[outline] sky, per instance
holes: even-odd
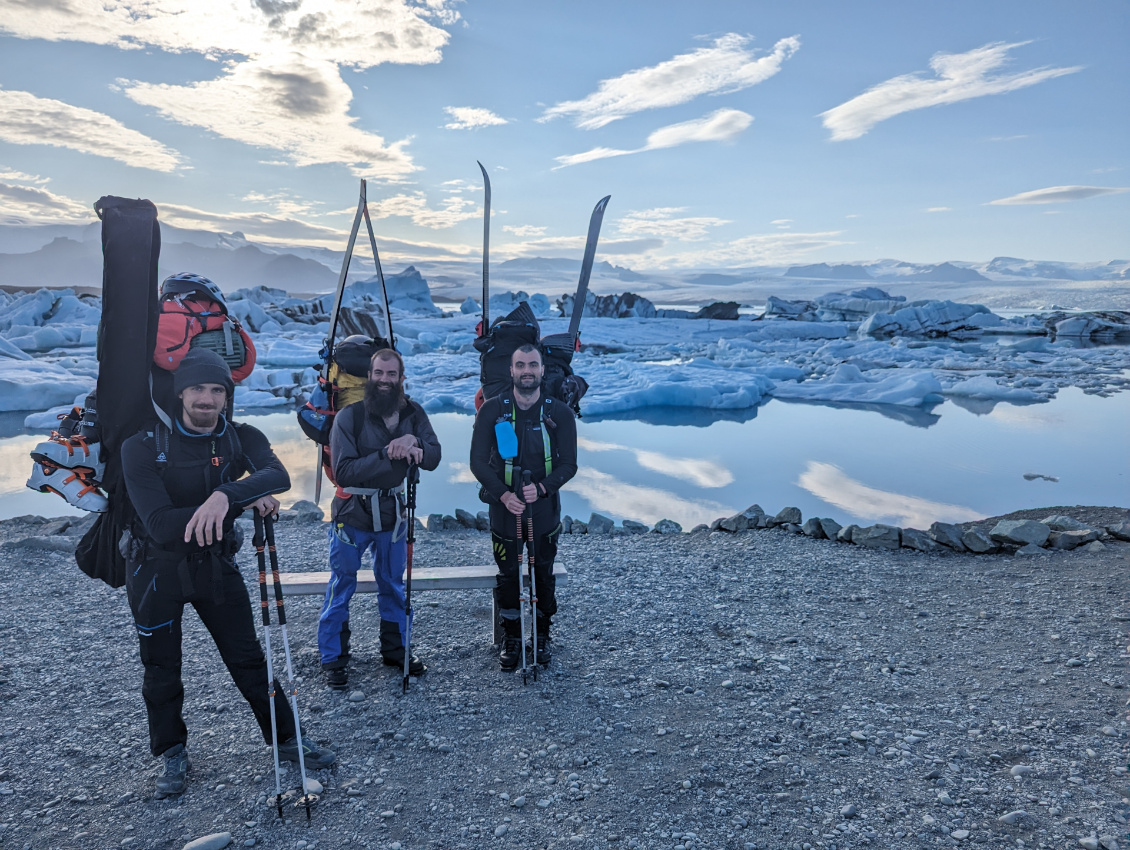
[[[257,242],[344,248],[363,177],[383,261],[480,258],[483,209],[481,161],[492,179],[491,262],[522,256],[580,257],[592,207],[611,194],[597,258],[635,269],[702,269],[895,258],[914,262],[985,261],[997,256],[1088,262],[1130,258],[1130,50],[1130,5],[1124,0],[907,3],[903,0],[864,2],[464,0],[0,0],[0,223],[93,222],[92,202],[106,194],[152,199],[163,222],[187,228],[240,233]]]

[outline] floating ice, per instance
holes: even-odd
[[[821,380],[807,381],[797,384],[778,384],[771,394],[780,399],[917,406],[942,401],[942,385],[930,371],[899,370],[893,374],[865,374],[856,366],[849,364],[840,364],[831,375]]]

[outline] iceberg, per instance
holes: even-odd
[[[930,371],[898,370],[893,374],[878,376],[866,374],[853,364],[840,364],[832,374],[821,380],[812,380],[794,384],[778,384],[771,394],[779,399],[869,404],[887,404],[905,406],[919,406],[942,402],[942,385]]]

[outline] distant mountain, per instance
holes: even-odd
[[[1037,261],[1008,257],[998,257],[983,266],[983,271],[995,275],[1007,277],[1052,280],[1130,280],[1130,260],[1114,260],[1104,264],[1086,264],[1049,261]]]
[[[833,280],[847,280],[856,281],[873,279],[865,267],[844,264],[836,265],[829,265],[825,263],[819,263],[810,265],[790,267],[785,273],[785,277],[794,277],[810,279]]]
[[[952,282],[957,283],[980,282],[989,282],[987,278],[972,268],[958,266],[948,262],[937,264],[916,264],[897,261],[885,261],[870,267],[871,278],[878,281],[899,282]]]

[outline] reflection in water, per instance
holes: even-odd
[[[628,451],[633,453],[637,462],[641,467],[706,488],[724,487],[734,482],[734,477],[729,469],[709,459],[681,457],[617,444],[600,442],[578,437],[578,448],[591,452],[614,451]]]
[[[589,468],[582,468],[567,486],[569,490],[587,500],[596,511],[632,519],[652,525],[663,518],[674,518],[685,527],[711,522],[717,517],[737,513],[734,509],[713,501],[685,499],[664,490],[625,483],[611,475]]]
[[[586,415],[581,422],[634,421],[650,425],[667,426],[686,426],[706,428],[718,422],[729,422],[744,423],[756,419],[761,405],[748,408],[734,409],[717,409],[655,406],[597,415]]]
[[[781,403],[813,405],[828,408],[876,412],[887,418],[915,427],[928,428],[936,424],[941,419],[940,415],[931,412],[937,404],[929,404],[922,407],[909,407],[901,405],[890,404],[839,402],[798,399],[773,399]]]
[[[453,484],[478,484],[477,480],[474,476],[470,469],[469,464],[460,462],[452,462],[448,464],[451,472],[446,481]]]
[[[951,522],[963,522],[984,519],[983,515],[968,508],[924,499],[869,487],[849,477],[834,465],[810,461],[797,483],[812,494],[858,518],[890,522],[896,525],[926,529],[934,521]]]

